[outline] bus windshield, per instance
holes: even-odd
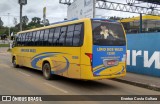
[[[92,21],[93,38],[93,43],[94,45],[105,46],[125,46],[126,44],[125,36],[124,31],[120,23],[114,23],[102,21],[103,22],[99,21]]]

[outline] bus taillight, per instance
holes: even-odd
[[[91,61],[92,59],[92,54],[90,53],[85,53],[85,55],[87,55],[90,59]]]
[[[91,66],[91,70],[93,73],[92,62],[92,56],[94,56],[90,53],[85,53],[85,55],[87,55],[89,57]]]
[[[91,64],[92,62],[92,54],[90,53],[85,53],[85,55],[86,55],[90,58]]]

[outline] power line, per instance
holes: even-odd
[[[120,3],[112,2],[105,0],[97,0],[96,3],[96,8],[101,9],[113,10],[118,11],[128,12],[132,13],[136,13],[141,14],[139,13],[143,14],[156,15],[160,15],[160,10],[152,8],[149,8],[140,6],[136,6]]]
[[[132,2],[136,0],[129,0],[129,1],[127,0],[127,4],[120,3],[108,1],[109,0],[96,0],[96,8],[101,9],[112,10],[125,12],[142,14],[157,15],[159,16],[160,14],[160,10],[155,8],[155,7],[151,6],[149,7],[137,6],[133,5],[137,2]],[[59,3],[63,4],[70,5],[72,4],[73,0],[59,0]]]

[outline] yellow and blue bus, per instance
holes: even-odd
[[[121,23],[115,21],[103,19],[92,19],[87,18],[83,19],[71,20],[60,22],[55,23],[49,26],[39,28],[20,32],[18,33],[13,45],[12,54],[12,62],[14,67],[23,66],[28,67],[34,69],[40,70],[43,72],[44,78],[49,79],[54,78],[55,75],[58,75],[70,78],[78,79],[91,80],[111,78],[121,77],[126,75],[126,39],[125,32]]]
[[[158,32],[160,32],[160,16],[145,15],[143,16],[142,17],[143,24],[142,29],[143,33]],[[122,23],[125,29],[125,30],[128,34],[132,34],[139,33],[140,21],[140,17],[135,17],[131,18],[128,18],[120,20],[118,21]]]

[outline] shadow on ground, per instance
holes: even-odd
[[[99,80],[85,80],[73,79],[60,76],[56,75],[55,78],[51,78],[53,79],[49,81],[52,83],[59,82],[69,86],[73,86],[77,88],[84,88],[82,89],[86,90],[84,89],[89,90],[87,89],[95,91],[97,90],[97,91],[101,90],[101,91],[105,90],[105,92],[107,88],[107,90],[112,89],[117,89],[117,87],[106,83],[104,83],[110,80],[102,79],[106,81],[103,81],[103,82]],[[17,69],[20,70],[24,70],[26,72],[32,74],[30,75],[35,75],[39,77],[41,77],[39,78],[45,81],[45,79],[43,77],[42,71],[37,70],[29,68],[24,67],[20,67],[20,68]]]

